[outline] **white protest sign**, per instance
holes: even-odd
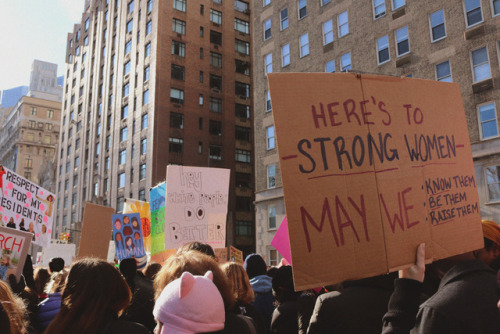
[[[169,165],[167,169],[167,188],[165,234],[165,249],[177,248],[188,242],[197,241],[205,242],[216,248],[225,248],[226,226],[230,169],[194,167],[177,166]]]

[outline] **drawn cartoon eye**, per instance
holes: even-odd
[[[192,208],[189,207],[185,207],[184,213],[185,215],[185,219],[188,221],[192,220],[194,216],[194,212],[193,212]]]
[[[200,220],[202,220],[204,218],[205,214],[205,209],[202,207],[198,207],[196,213],[197,218]]]

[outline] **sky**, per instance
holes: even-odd
[[[0,0],[0,91],[24,85],[29,86],[31,66],[34,59],[45,61],[58,64],[58,76],[63,75],[66,67],[65,58],[67,34],[73,31],[74,24],[79,23],[83,12],[84,0]]]

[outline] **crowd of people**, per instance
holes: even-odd
[[[0,334],[61,333],[129,333],[133,334],[222,333],[252,334],[287,333],[500,333],[500,296],[498,271],[500,262],[500,228],[495,222],[482,221],[485,248],[425,265],[425,244],[418,245],[415,265],[398,272],[304,291],[294,291],[292,267],[288,265],[269,268],[259,254],[248,254],[243,265],[232,262],[218,264],[213,249],[207,244],[193,242],[183,246],[163,264],[148,263],[146,268],[138,268],[134,258],[122,260],[118,265],[94,258],[79,259],[68,268],[60,257],[52,259],[48,268],[34,268],[28,255],[21,278],[10,275],[7,282],[0,281]]]

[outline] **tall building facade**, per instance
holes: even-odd
[[[52,100],[61,101],[62,95],[62,86],[58,84],[57,71],[57,64],[47,62],[38,60],[34,60],[32,64],[32,68],[30,78],[30,83],[28,95],[30,96]]]
[[[28,86],[20,86],[15,88],[7,89],[3,90],[1,95],[2,99],[1,100],[1,104],[2,108],[6,108],[13,107],[19,100],[22,96],[27,95],[29,89]]]
[[[67,70],[64,83],[62,124],[57,171],[58,212],[54,232],[60,233],[82,219],[84,205],[86,201],[108,205],[121,212],[125,197],[149,201],[149,188],[165,180],[167,164],[231,168],[227,232],[227,242],[247,252],[254,250],[253,169],[253,117],[251,107],[250,30],[249,3],[241,1],[133,0],[128,1],[108,0],[86,0],[81,21],[68,36],[67,49]]]
[[[59,137],[60,113],[61,104],[60,102],[31,97],[23,95],[14,107],[7,109],[0,127],[0,163],[11,170],[53,192],[55,183],[55,174],[50,166],[54,165]]]
[[[482,217],[500,221],[500,143],[497,110],[500,105],[500,28],[500,1],[492,0],[419,1],[409,0],[334,1],[330,0],[260,0],[254,2],[253,11],[254,101],[255,148],[256,202],[256,250],[267,258],[268,264],[276,264],[280,257],[270,243],[285,214],[284,202],[272,114],[272,107],[267,87],[266,72],[333,72],[348,71],[410,77],[459,83],[461,88],[473,152],[473,156]]]

